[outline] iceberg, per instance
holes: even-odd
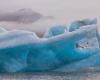
[[[33,52],[31,52],[35,54],[36,55],[32,55],[30,52],[28,58],[28,63],[29,67],[26,69],[25,70],[30,72],[31,71],[52,71],[54,70],[55,72],[55,69],[61,69],[59,68],[66,65],[70,65],[68,64],[73,63],[87,58],[94,55],[99,51],[99,47],[90,48],[84,49],[80,49],[76,47],[76,43],[82,39],[86,38],[88,33],[95,31],[96,31],[96,27],[94,26],[92,27],[90,26],[84,29],[81,29],[74,32],[74,31],[69,33],[65,33],[60,35],[48,38],[45,39],[45,43],[46,45],[44,49],[43,45],[44,47],[44,44],[40,45],[39,44],[39,48],[41,46],[41,47],[38,51],[37,49],[35,53]],[[36,53],[41,53],[41,55],[39,54]],[[40,59],[42,60],[39,60]]]
[[[92,67],[100,67],[99,61],[99,55],[100,50],[99,46],[99,42],[97,34],[97,25],[95,24],[91,25],[91,24],[89,25],[85,25],[78,29],[73,30],[75,31],[70,31],[65,27],[67,26],[57,26],[53,27],[44,34],[43,38],[39,38],[34,32],[21,30],[15,30],[2,32],[0,35],[0,71],[1,73],[6,72],[4,73],[13,72],[46,72],[53,72],[51,71],[60,72],[65,72],[76,71],[89,68]],[[83,42],[88,42],[88,44],[86,44]],[[88,45],[87,47],[83,48],[83,47],[87,45]],[[92,33],[91,34],[91,35],[88,34]],[[92,63],[93,61],[93,65]],[[85,38],[85,41],[84,40]],[[73,67],[74,66],[76,67]]]

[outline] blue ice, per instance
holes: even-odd
[[[5,31],[1,33],[0,34],[0,72],[33,72],[50,71],[63,72],[79,70],[91,67],[100,67],[99,64],[99,53],[100,51],[99,46],[99,42],[97,38],[97,26],[93,21],[93,25],[91,21],[90,20],[91,24],[87,25],[84,25],[82,28],[76,29],[75,30],[71,32],[64,26],[56,26],[52,28],[46,32],[43,38],[39,38],[34,32],[29,31],[19,30]],[[88,43],[90,41],[90,42],[91,43],[85,44],[83,39],[87,39]],[[92,43],[91,40],[95,41],[93,45]],[[94,59],[93,66],[92,64],[93,58]],[[91,32],[91,36],[86,34],[90,34]],[[87,45],[89,46],[85,47],[83,47]],[[80,41],[83,41],[83,42],[80,43]],[[90,40],[89,40],[88,38],[90,38]],[[82,44],[84,45],[81,45]],[[74,66],[76,67],[73,67]]]
[[[61,34],[66,33],[64,32],[68,32],[67,26],[65,25],[57,25],[52,27],[46,32],[45,33],[43,37],[47,38]]]

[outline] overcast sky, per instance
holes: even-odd
[[[3,12],[15,12],[19,10],[24,8],[33,10],[33,11],[38,13],[44,16],[51,16],[55,18],[48,19],[42,18],[34,23],[26,24],[22,24],[10,22],[1,22],[1,25],[8,29],[15,29],[13,28],[20,29],[25,29],[27,30],[38,31],[40,27],[42,30],[43,31],[47,29],[53,25],[60,24],[68,24],[72,21],[80,19],[91,18],[96,18],[94,17],[98,18],[98,23],[100,26],[100,0],[0,0],[0,10],[1,14]]]

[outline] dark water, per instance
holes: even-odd
[[[93,72],[90,71],[88,72],[81,72],[67,73],[26,73],[12,74],[1,74],[0,76],[0,80],[100,80],[100,72],[96,71],[91,71]]]

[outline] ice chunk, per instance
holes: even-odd
[[[5,29],[1,27],[0,28],[0,33],[5,32],[6,32],[6,29]]]
[[[15,31],[10,31],[3,33],[0,34],[0,72],[17,72],[26,67],[27,65],[27,56],[30,51],[32,44],[34,44],[37,40],[38,42],[36,35],[32,32],[17,30],[13,30]]]
[[[70,32],[75,31],[75,30],[80,28],[81,27],[89,25],[97,24],[97,19],[96,18],[94,19],[88,19],[80,20],[79,22],[79,20],[72,22],[72,24],[70,26],[69,30]]]
[[[59,68],[59,69],[64,66],[76,62],[86,59],[94,55],[99,51],[99,47],[90,48],[82,49],[77,48],[76,45],[81,40],[82,40],[87,37],[90,32],[94,32],[96,31],[96,27],[94,26],[90,26],[80,29],[78,29],[72,32],[66,33],[65,31],[65,33],[47,38],[38,38],[35,34],[34,32],[18,30],[10,31],[5,32],[0,34],[0,72],[27,72],[44,71],[51,71]],[[92,37],[96,36],[93,33]],[[98,43],[97,41],[94,43]]]
[[[95,30],[97,28],[95,27],[91,27],[87,28],[87,26],[85,29],[81,29],[68,33],[66,33],[59,35],[48,38],[44,40],[43,39],[43,43],[39,44],[36,46],[33,47],[35,48],[32,48],[28,56],[27,63],[28,61],[28,66],[25,70],[24,68],[24,71],[51,71],[66,65],[69,65],[70,63],[74,63],[74,62],[82,60],[94,55],[95,54],[98,52],[99,48],[95,48],[91,49],[91,48],[86,49],[82,49],[82,50],[77,48],[75,45],[76,45],[76,42],[87,37],[87,33],[91,33],[90,32]]]
[[[68,32],[67,26],[59,25],[57,26],[55,26],[49,29],[44,35],[45,38],[47,38],[61,34],[65,33],[63,32]]]
[[[61,67],[54,70],[56,72],[76,72],[80,71],[78,72],[83,71],[87,71],[85,72],[90,71],[100,71],[100,50],[99,52],[94,55],[93,55],[90,57],[76,62],[72,63],[68,65],[66,63],[66,65]]]
[[[82,50],[82,48],[86,49],[84,48],[98,48],[99,46],[99,44],[97,34],[97,30],[95,30],[87,34],[87,37],[79,41],[78,45],[77,43],[78,47],[80,47]],[[84,26],[79,29],[85,29],[83,28],[87,27],[87,29],[90,27],[97,27],[97,25],[88,25],[88,26]]]
[[[97,43],[99,39],[97,30],[93,30],[95,31],[88,33],[90,34],[86,34],[88,35],[86,39],[85,37],[84,39],[79,41],[79,43],[75,46],[80,47],[80,49],[85,48],[92,48],[99,47],[99,43]],[[74,21],[71,25],[69,29],[69,31],[74,31],[78,29],[82,29],[89,26],[93,27],[93,26],[97,27],[96,23],[97,25],[97,19],[90,20],[88,19],[84,19],[86,20],[78,21]],[[94,42],[95,42],[95,43],[94,44]]]

